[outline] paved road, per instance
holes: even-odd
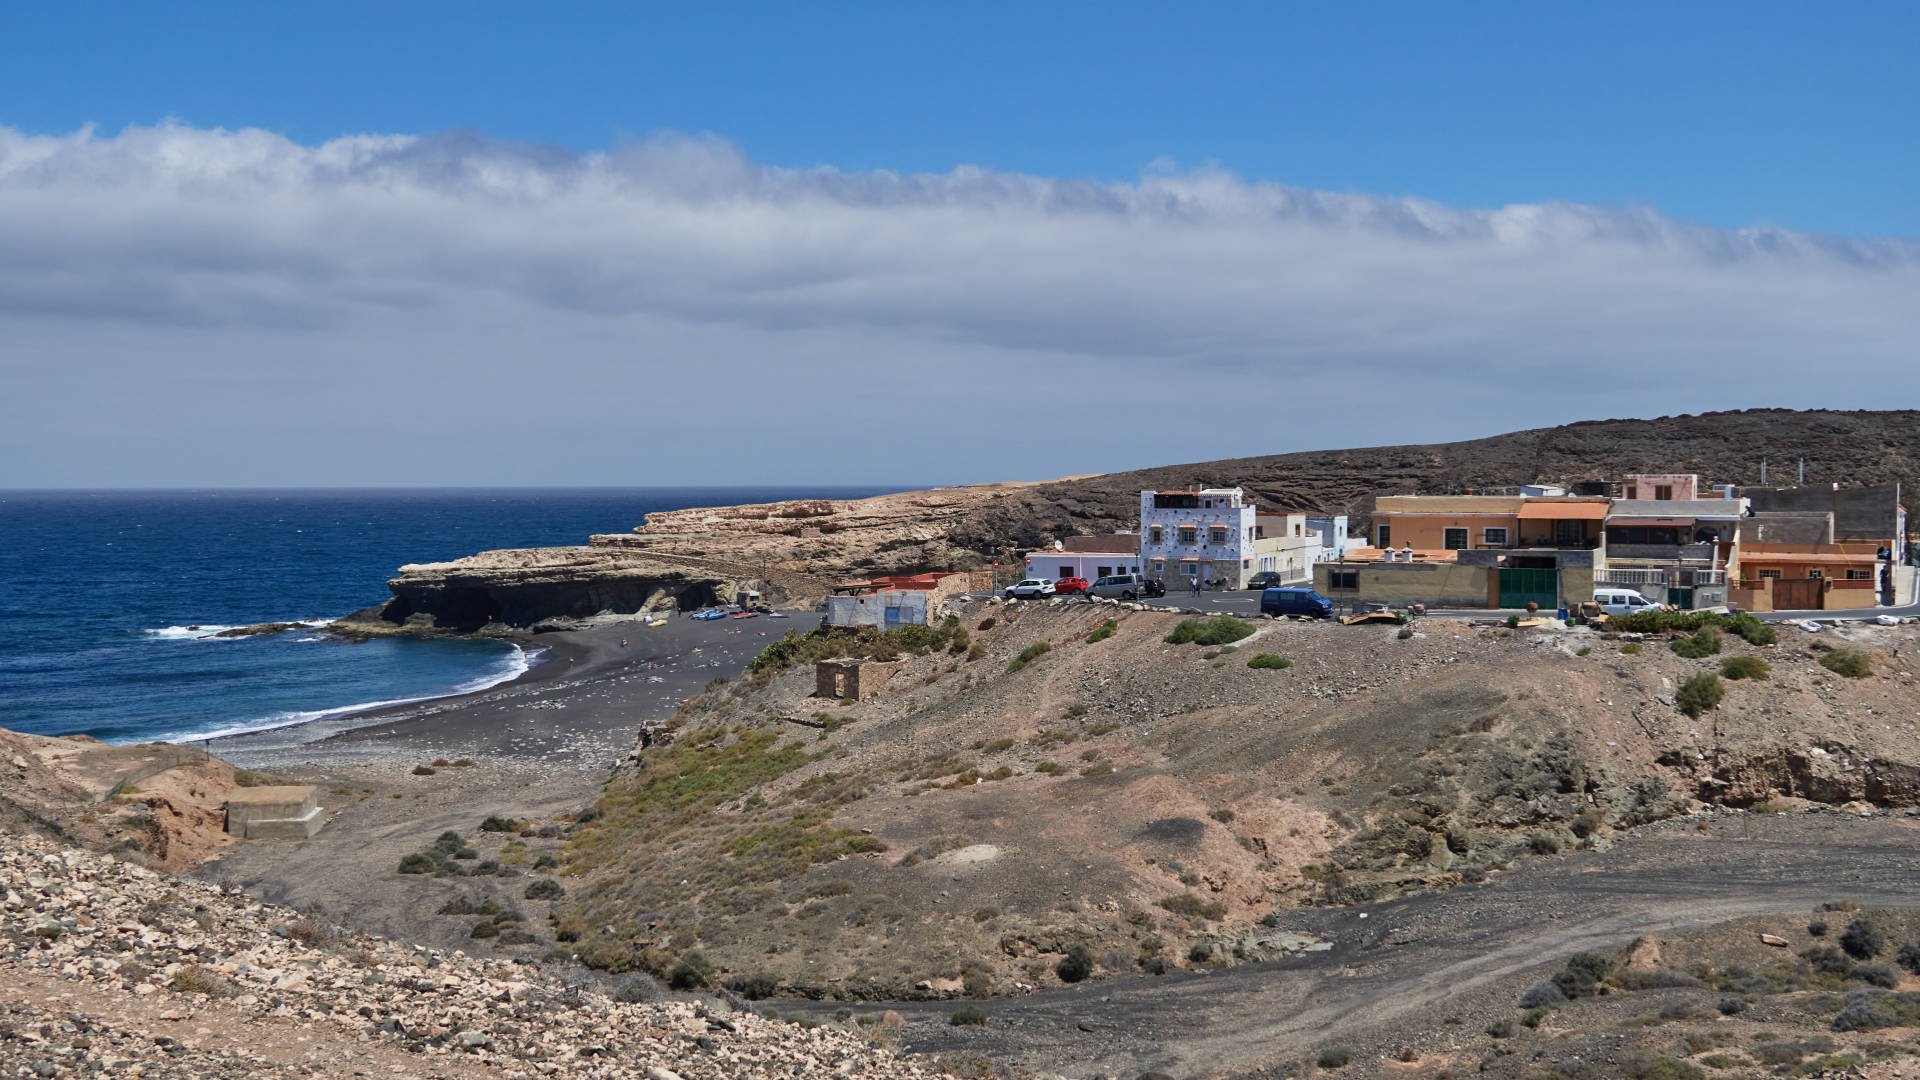
[[[1140,601],[1151,606],[1179,609],[1194,609],[1223,614],[1258,615],[1261,592],[1252,590],[1203,592],[1197,595],[1188,590],[1171,590],[1166,598],[1145,598]],[[1838,610],[1789,611],[1757,613],[1757,617],[1769,622],[1799,621],[1809,619],[1824,621],[1871,619],[1879,615],[1920,617],[1920,603],[1895,607],[1878,607]],[[1528,616],[1523,609],[1475,609],[1430,609],[1428,615],[1432,617],[1501,620],[1510,615]],[[993,594],[977,593],[971,597],[979,599]]]
[[[1043,1068],[1128,1076],[1154,1069],[1181,1078],[1229,1074],[1312,1053],[1327,1044],[1383,1042],[1439,1050],[1458,1035],[1444,1016],[1509,1014],[1517,987],[1574,951],[1621,946],[1642,934],[1668,934],[1754,915],[1781,914],[1783,925],[1796,925],[1820,902],[1844,899],[1881,907],[1920,907],[1920,826],[1908,819],[1856,819],[1836,813],[1718,816],[1704,833],[1686,819],[1639,831],[1608,850],[1530,860],[1488,882],[1381,904],[1288,912],[1281,926],[1333,941],[1332,951],[1196,974],[1111,979],[984,1004],[991,1021],[982,1029],[947,1025],[954,1003],[894,1004],[911,1021],[906,1044],[919,1052],[963,1050]]]

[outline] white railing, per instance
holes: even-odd
[[[1689,585],[1694,587],[1722,585],[1727,584],[1727,572],[1723,569],[1681,569],[1678,573],[1682,587]]]
[[[1608,568],[1595,571],[1594,581],[1596,585],[1606,585],[1632,587],[1651,585],[1664,587],[1667,583],[1667,571],[1659,569]]]

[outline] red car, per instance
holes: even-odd
[[[1079,594],[1084,594],[1091,586],[1087,579],[1080,577],[1060,578],[1054,582],[1055,591],[1056,595]]]

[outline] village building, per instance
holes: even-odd
[[[874,626],[885,629],[911,624],[930,625],[945,617],[947,604],[965,594],[971,582],[970,574],[958,572],[936,572],[914,575],[893,575],[834,584],[826,605],[826,623],[833,626]]]
[[[1066,537],[1056,541],[1052,549],[1043,549],[1025,555],[1025,577],[1056,580],[1078,576],[1092,582],[1099,578],[1119,574],[1142,574],[1141,536],[1127,531],[1109,534]]]
[[[1314,527],[1316,516],[1304,513],[1270,512],[1256,512],[1255,536],[1251,556],[1251,573],[1271,572],[1277,574],[1282,584],[1297,584],[1311,581],[1313,564],[1320,560],[1324,546],[1320,533]],[[1344,517],[1341,521],[1344,532]]]
[[[1314,568],[1315,589],[1331,599],[1360,604],[1402,605],[1412,603],[1464,607],[1523,607],[1531,603],[1542,609],[1555,609],[1589,598],[1598,571],[1606,565],[1603,523],[1610,502],[1606,498],[1502,495],[1460,495],[1456,496],[1384,496],[1376,499],[1372,546],[1352,550]]]
[[[1664,497],[1615,499],[1605,519],[1606,566],[1597,583],[1635,588],[1654,601],[1685,609],[1710,607],[1728,603],[1728,578],[1738,559],[1739,525],[1749,510],[1745,498],[1679,498],[1683,494],[1699,494],[1698,478],[1687,474],[1629,477],[1623,489]]]
[[[1176,491],[1141,491],[1140,554],[1147,576],[1190,586],[1196,580],[1203,584],[1224,583],[1225,588],[1243,588],[1247,578],[1258,572],[1254,567],[1254,546],[1257,539],[1257,510],[1240,487]]]

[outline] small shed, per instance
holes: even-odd
[[[242,787],[229,796],[226,806],[226,832],[233,836],[248,839],[306,839],[316,834],[322,826],[321,810],[316,801],[316,788],[308,785]]]
[[[898,662],[886,662],[854,657],[842,657],[816,662],[816,697],[858,701],[870,696],[893,676],[898,667]]]

